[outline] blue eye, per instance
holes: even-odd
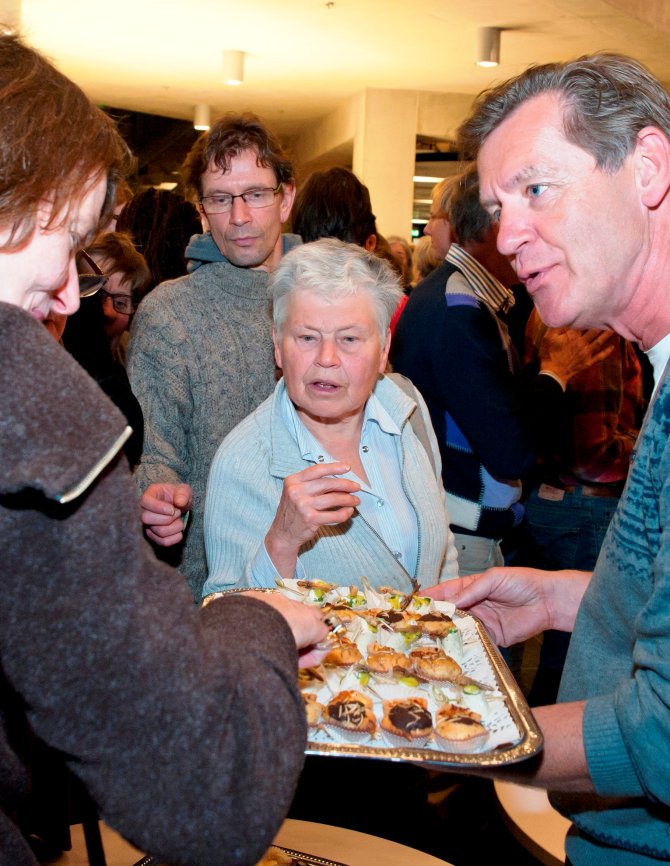
[[[547,188],[547,184],[536,183],[528,186],[527,191],[530,198],[538,198]]]

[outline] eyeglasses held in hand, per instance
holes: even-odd
[[[200,201],[205,214],[212,214],[227,213],[231,211],[235,199],[241,198],[249,208],[256,209],[267,207],[272,204],[275,196],[280,193],[282,186],[281,181],[276,188],[264,188],[252,189],[236,195],[224,193],[201,197]]]
[[[80,297],[83,298],[91,297],[108,285],[108,277],[103,272],[97,264],[88,254],[85,250],[81,249],[77,253],[76,259],[77,267],[88,267],[91,272],[79,272],[78,276],[79,280]]]

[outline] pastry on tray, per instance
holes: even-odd
[[[335,695],[328,703],[323,714],[324,720],[330,732],[349,742],[360,742],[376,732],[376,720],[373,710],[373,703],[371,699],[356,690],[344,690]]]
[[[410,744],[418,748],[425,744],[432,731],[432,718],[429,712],[426,698],[413,697],[399,700],[383,701],[383,715],[381,726],[385,739],[393,746],[406,746]]]
[[[465,708],[452,704],[447,704],[438,710],[435,725],[435,737],[437,741],[445,750],[460,753],[472,752],[480,748],[489,736],[487,729],[481,723],[481,718],[479,714]]]
[[[366,666],[371,673],[378,675],[391,675],[398,669],[408,672],[412,671],[412,664],[409,658],[404,654],[390,647],[372,643],[368,648],[368,652]]]
[[[346,638],[339,638],[334,644],[323,660],[323,665],[330,665],[340,667],[350,666],[361,661],[362,656],[360,651],[354,642]]]
[[[437,611],[418,616],[415,620],[418,627],[422,634],[434,637],[445,637],[454,626],[453,620],[447,614]]]
[[[466,681],[461,667],[454,659],[448,656],[439,647],[421,647],[410,651],[409,656],[412,662],[414,672],[420,677],[433,682],[447,682],[461,684]]]
[[[316,694],[302,692],[302,695],[304,704],[308,727],[316,727],[320,725],[322,717],[323,705],[316,700]]]

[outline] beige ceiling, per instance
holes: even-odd
[[[229,109],[252,109],[261,115],[287,139],[298,135],[351,96],[367,87],[475,94],[494,81],[514,75],[530,63],[564,59],[597,50],[623,51],[644,60],[663,81],[670,81],[670,3],[666,0],[426,0],[413,3],[407,0],[129,0],[21,0],[21,27],[28,41],[45,52],[98,103],[190,120],[195,103],[210,103],[215,116]],[[477,28],[484,26],[502,27],[502,64],[495,70],[480,69],[473,64]],[[238,88],[221,84],[221,54],[226,47],[247,52],[245,83]],[[0,7],[16,6],[19,0],[5,0]]]

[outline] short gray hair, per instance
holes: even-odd
[[[659,81],[638,61],[622,55],[607,53],[599,53],[562,64],[556,63],[531,67],[520,75],[480,95],[470,118],[466,120],[459,130],[460,145],[466,157],[475,158],[487,137],[506,117],[527,100],[546,93],[556,92],[564,107],[564,132],[567,140],[591,154],[602,171],[616,172],[634,147],[639,131],[647,126],[658,127],[670,140],[670,97]]]
[[[438,214],[435,215],[439,218],[445,218],[446,213],[448,212],[450,200],[453,193],[454,189],[458,182],[458,176],[449,176],[438,182],[432,190],[432,198],[438,210]]]
[[[386,337],[391,319],[402,296],[398,276],[385,261],[360,247],[331,238],[325,238],[296,247],[283,257],[270,279],[270,287],[273,304],[273,321],[276,332],[280,335],[286,319],[289,298],[297,291],[308,291],[328,300],[342,298],[363,293],[372,299],[382,343]]]

